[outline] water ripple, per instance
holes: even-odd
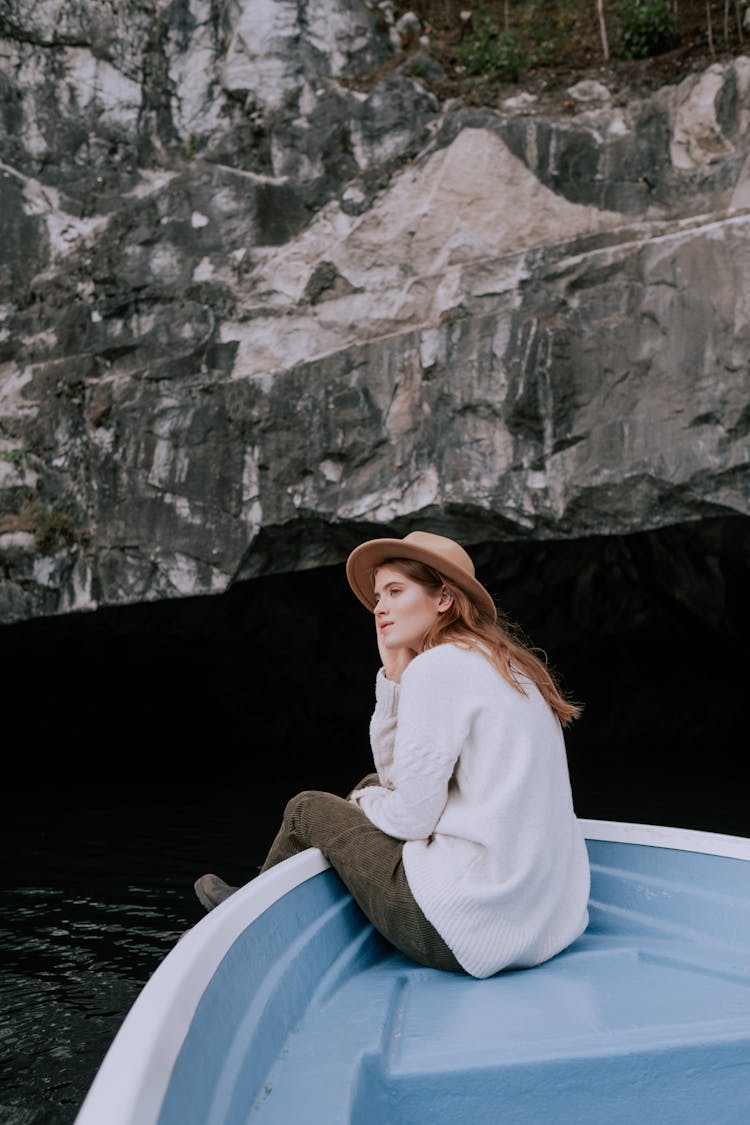
[[[214,810],[162,804],[22,814],[2,826],[10,876],[0,892],[0,947],[3,953],[0,1019],[0,1125],[71,1125],[110,1043],[144,984],[184,931],[204,915],[191,889],[196,876],[210,869],[239,884],[253,876],[276,829],[277,816],[289,794],[281,792],[258,802],[268,812],[248,819],[246,803],[220,802]]]

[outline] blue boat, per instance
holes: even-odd
[[[402,957],[373,930],[321,853],[312,848],[257,877],[197,924],[167,955],[145,986],[116,1035],[77,1116],[75,1125],[401,1125],[538,1125],[545,1121],[559,1125],[744,1125],[750,1121],[750,839],[657,826],[582,820],[592,868],[590,927],[570,948],[539,967],[500,973],[486,980],[424,968]]]

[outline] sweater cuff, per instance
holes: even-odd
[[[360,789],[355,789],[349,796],[349,801],[361,809],[360,798],[365,794],[382,791],[382,787],[376,786],[367,786]]]
[[[399,684],[393,681],[386,679],[382,667],[378,673],[376,679],[376,708],[383,716],[396,716],[398,711],[399,688]]]

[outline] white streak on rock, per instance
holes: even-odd
[[[206,281],[211,279],[215,273],[214,267],[208,257],[203,257],[200,261],[194,268],[192,272],[192,277],[194,281]]]
[[[4,418],[37,412],[37,404],[24,399],[22,391],[32,381],[33,375],[31,368],[19,368],[11,363],[0,365],[0,410]]]
[[[127,131],[135,132],[142,103],[142,89],[139,83],[127,77],[105,60],[97,58],[86,47],[70,47],[65,50],[65,60],[67,77],[75,92],[75,100],[80,108],[94,111],[101,122],[107,125],[117,125]]]
[[[145,198],[163,191],[176,176],[177,172],[167,171],[155,171],[151,169],[140,169],[140,181],[123,195],[123,199],[136,199]]]
[[[59,579],[58,568],[54,559],[50,556],[40,557],[35,558],[32,567],[32,574],[34,581],[43,586],[48,587],[56,585]]]
[[[208,135],[221,125],[222,100],[218,95],[218,83],[216,79],[217,46],[211,23],[211,0],[189,0],[188,9],[194,25],[187,44],[180,43],[173,31],[167,38],[166,53],[169,60],[169,73],[173,88],[172,107],[174,121],[181,136],[186,139]]]
[[[7,551],[14,549],[24,553],[32,552],[35,548],[35,537],[33,533],[21,531],[0,533],[0,550]]]
[[[343,474],[343,464],[338,461],[333,461],[329,459],[325,459],[320,462],[319,469],[324,479],[330,483],[339,483]]]
[[[70,580],[65,585],[61,599],[61,612],[70,612],[82,610],[94,610],[99,605],[92,595],[92,577],[91,568],[85,555],[79,551],[75,560]]]
[[[420,346],[420,360],[424,370],[428,370],[435,365],[439,357],[442,340],[442,334],[435,328],[428,328],[423,331],[421,335]]]
[[[337,510],[339,518],[369,519],[373,521],[386,523],[406,513],[410,514],[430,506],[438,500],[439,482],[437,471],[433,466],[411,478],[405,471],[399,474],[399,479],[383,490],[361,496],[355,500],[340,505]]]
[[[298,32],[298,9],[296,0],[254,0],[239,5],[239,15],[226,54],[221,83],[229,93],[250,93],[260,102],[268,104],[280,104],[286,91],[299,86],[299,79],[296,75],[296,60],[289,48]]]
[[[195,558],[176,552],[170,555],[160,553],[156,556],[155,561],[167,579],[170,585],[181,594],[189,595],[202,586],[199,582],[198,568]]]
[[[4,164],[0,164],[0,169],[16,177],[23,185],[24,210],[26,214],[41,217],[47,228],[53,259],[64,257],[74,248],[76,243],[83,242],[103,230],[109,221],[102,215],[88,219],[80,219],[69,214],[61,207],[59,194],[53,187],[41,184],[38,180],[27,176]]]
[[[733,147],[722,132],[716,118],[716,98],[725,80],[724,67],[718,62],[697,77],[691,77],[683,81],[678,88],[673,136],[670,148],[672,162],[677,169],[688,170],[708,165],[731,152]]]

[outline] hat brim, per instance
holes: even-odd
[[[406,558],[420,562],[432,567],[470,597],[472,601],[495,621],[497,620],[497,607],[485,587],[459,567],[451,565],[444,557],[421,546],[396,538],[384,538],[365,542],[352,551],[346,562],[346,573],[350,586],[357,597],[371,612],[375,607],[374,593],[371,578],[371,571],[387,560],[397,558]]]

